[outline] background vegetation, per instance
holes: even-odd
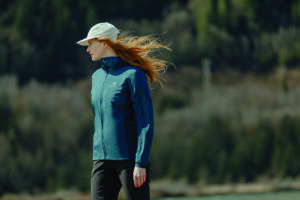
[[[99,22],[108,21],[114,24],[122,30],[131,30],[135,35],[156,34],[164,43],[169,43],[173,51],[169,53],[163,52],[161,56],[176,64],[176,70],[171,68],[165,76],[166,82],[164,88],[156,87],[152,90],[156,119],[155,136],[151,158],[153,179],[168,178],[174,180],[184,179],[189,183],[198,183],[203,184],[249,182],[289,178],[295,180],[299,178],[300,160],[296,158],[300,151],[299,103],[300,99],[299,75],[300,49],[300,0],[294,0],[168,0],[164,1],[152,0],[105,0],[101,1],[61,0],[13,0],[0,2],[0,109],[0,194],[12,192],[50,192],[63,188],[72,188],[88,192],[91,166],[91,155],[93,128],[93,118],[90,105],[90,76],[97,67],[97,63],[92,63],[84,48],[77,46],[76,42],[84,37],[91,26]]]

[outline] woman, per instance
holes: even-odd
[[[92,76],[92,105],[95,118],[94,123],[95,130],[93,142],[93,167],[91,181],[91,196],[92,200],[116,200],[122,186],[127,199],[145,200],[150,199],[149,175],[150,171],[150,167],[148,161],[151,149],[153,134],[153,109],[149,86],[154,81],[159,81],[159,73],[164,72],[167,66],[167,62],[153,57],[154,53],[161,49],[170,49],[149,36],[139,37],[135,37],[120,33],[116,27],[106,22],[97,24],[90,29],[86,38],[78,42],[79,45],[88,46],[87,51],[90,54],[93,61],[100,61],[100,68]]]

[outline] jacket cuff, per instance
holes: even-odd
[[[146,168],[146,164],[139,163],[135,163],[135,167]]]

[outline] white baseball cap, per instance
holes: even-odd
[[[76,43],[83,46],[88,46],[88,40],[95,38],[106,38],[111,40],[114,41],[116,40],[119,33],[120,33],[118,29],[113,25],[109,23],[105,22],[103,23],[99,23],[95,25],[90,29],[86,38],[81,40]]]

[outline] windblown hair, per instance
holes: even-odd
[[[122,32],[118,37],[117,41],[112,41],[108,39],[97,39],[97,41],[107,43],[113,50],[116,54],[131,65],[139,68],[145,73],[148,78],[149,84],[151,84],[155,81],[161,82],[161,78],[160,75],[165,72],[169,64],[167,61],[157,58],[161,50],[172,50],[168,46],[161,44],[157,39],[152,36],[144,36],[140,37],[136,36],[132,36],[128,33]]]

